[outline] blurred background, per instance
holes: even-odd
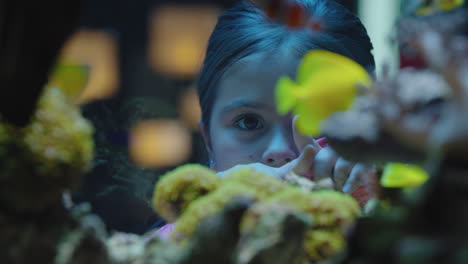
[[[200,111],[194,85],[204,54],[206,43],[220,12],[231,4],[233,0],[171,1],[84,0],[77,29],[66,42],[59,56],[60,60],[89,65],[89,79],[84,92],[78,97],[78,102],[83,105],[83,113],[95,126],[95,138],[96,149],[94,167],[86,176],[81,189],[72,195],[74,203],[89,202],[95,213],[102,217],[109,229],[140,234],[164,224],[152,209],[150,201],[154,184],[161,175],[180,164],[189,163],[206,163],[205,149],[197,127]],[[398,12],[399,1],[377,0],[329,0],[340,2],[362,18],[374,43],[377,65],[386,60],[392,67],[397,68],[396,48],[390,45],[391,30]]]

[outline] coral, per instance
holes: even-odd
[[[360,208],[357,202],[350,196],[337,191],[327,190],[320,190],[312,192],[305,192],[296,188],[288,188],[267,200],[268,202],[279,203],[306,213],[312,217],[314,223],[314,227],[318,228],[325,227],[339,227],[344,229],[358,217],[360,213]]]
[[[109,253],[111,259],[116,263],[141,263],[142,260],[145,253],[145,242],[140,235],[133,234],[116,232],[106,240],[106,247]]]
[[[81,115],[78,107],[67,103],[65,97],[58,88],[45,89],[39,101],[37,109],[30,124],[24,128],[18,128],[0,120],[0,202],[11,210],[16,211],[23,211],[28,210],[39,211],[60,201],[61,193],[66,189],[75,189],[80,182],[82,173],[90,167],[93,155],[94,145],[92,139],[93,128]]]
[[[317,261],[326,259],[333,256],[344,248],[345,244],[345,235],[351,225],[360,214],[360,208],[357,202],[350,196],[339,192],[327,190],[322,190],[311,192],[306,192],[294,188],[290,188],[267,200],[271,203],[277,203],[292,208],[309,215],[313,222],[312,227],[308,229],[304,243],[305,250],[310,261]]]
[[[87,263],[106,264],[111,263],[111,257],[106,247],[105,242],[107,235],[105,231],[105,226],[99,217],[88,213],[73,221],[69,221],[80,224],[77,226],[73,226],[69,229],[64,229],[62,236],[56,246],[56,254],[54,260],[56,264],[83,264]]]
[[[174,170],[162,176],[158,183],[155,186],[153,198],[153,206],[160,215],[168,221],[173,222],[183,213],[190,203],[214,190],[219,186],[221,179],[217,176],[215,172],[204,166],[196,164],[189,164],[181,166]]]
[[[241,226],[241,230],[245,237],[249,237],[245,240],[252,242],[251,236],[258,236],[253,240],[256,247],[262,246],[259,241],[262,239],[259,235],[261,228],[266,228],[271,224],[275,223],[281,215],[298,215],[303,214],[310,219],[312,224],[304,231],[303,246],[308,260],[313,261],[323,260],[333,256],[345,247],[345,234],[348,230],[350,226],[360,214],[360,208],[356,201],[350,196],[334,191],[324,190],[309,192],[293,187],[289,187],[270,198],[255,204],[248,210],[244,217]],[[263,239],[270,238],[272,241],[284,239],[273,236],[278,233],[280,229],[275,231],[269,230],[271,238],[263,230]],[[244,258],[252,258],[253,253],[247,250],[243,254],[250,256]],[[294,235],[300,237],[300,232]],[[271,218],[268,222],[265,218]]]
[[[252,198],[245,196],[236,196],[229,202],[218,212],[205,218],[198,226],[188,244],[183,250],[179,264],[206,263],[206,262],[217,263],[233,263],[237,254],[237,248],[240,236],[239,225],[241,221],[242,217],[253,201]]]
[[[151,263],[166,264],[170,264],[179,263],[181,256],[182,248],[175,244],[169,241],[161,240],[155,238],[150,239],[152,240],[147,241],[145,245],[145,249],[143,257],[143,263]]]
[[[111,263],[105,247],[104,242],[107,236],[104,223],[97,216],[89,214],[89,206],[84,205],[80,205],[74,208],[71,212],[58,205],[46,209],[38,213],[30,214],[9,214],[3,210],[0,216],[0,231],[2,235],[0,238],[0,244],[4,250],[1,251],[0,256],[4,263],[18,264],[35,262],[38,263],[74,264],[89,263]]]
[[[294,209],[277,203],[259,202],[251,206],[244,215],[241,224],[242,236],[239,245],[239,251],[237,259],[238,263],[304,263],[307,259],[304,249],[304,241],[307,229],[312,225],[312,220],[309,215]]]
[[[346,158],[353,160],[372,163],[379,162],[402,162],[419,163],[426,159],[425,148],[434,124],[440,119],[440,114],[453,95],[446,81],[433,70],[416,70],[412,68],[406,68],[401,70],[396,77],[384,76],[379,80],[375,82],[375,89],[371,89],[368,93],[360,97],[355,101],[353,106],[349,111],[336,113],[324,123],[324,132],[329,140],[331,146]],[[344,130],[338,128],[345,126],[351,128]]]
[[[45,90],[39,101],[38,106],[31,123],[25,128],[24,135],[24,142],[26,146],[32,153],[39,163],[39,173],[53,177],[62,177],[71,173],[83,174],[90,166],[93,156],[93,149],[94,145],[91,138],[93,129],[89,121],[83,118],[79,108],[68,103],[63,93],[57,88],[50,88]],[[66,163],[66,167],[61,165]]]
[[[227,205],[234,200],[239,199],[245,199],[255,201],[259,200],[262,196],[253,188],[242,184],[231,182],[233,183],[226,183],[214,191],[200,198],[189,204],[183,215],[178,219],[175,227],[170,237],[173,241],[180,241],[188,239],[192,236],[200,222],[211,216],[221,212],[225,207]]]
[[[181,213],[171,215],[172,219],[177,220],[174,228],[168,239],[182,248],[180,261],[188,260],[192,257],[199,257],[222,251],[230,256],[236,243],[238,248],[237,259],[241,263],[265,263],[279,263],[283,260],[289,263],[302,263],[306,260],[314,261],[333,256],[346,245],[344,235],[360,213],[360,206],[351,196],[331,190],[316,190],[324,187],[320,183],[309,185],[291,179],[285,182],[259,171],[249,168],[234,169],[221,179],[210,170],[198,165],[186,165],[164,175],[155,189],[154,202],[156,206],[164,205],[166,210],[177,211],[173,207],[180,206],[180,201],[175,204],[176,199],[169,200],[170,195],[175,193],[174,197],[189,197],[184,200],[186,209]],[[246,201],[252,205],[242,217],[238,224],[238,214],[229,214],[229,208],[241,201]],[[220,238],[230,237],[230,245],[218,248]],[[213,183],[204,178],[207,170],[217,180]],[[200,186],[205,186],[207,181],[214,190],[203,189],[204,193],[200,195]],[[187,195],[187,185],[193,187]],[[295,186],[291,186],[288,182],[294,182]],[[241,236],[234,235],[240,232]]]
[[[28,263],[33,258],[37,261],[41,261],[44,263],[51,262],[54,258],[56,253],[55,249],[63,233],[57,226],[60,225],[69,227],[64,220],[65,216],[63,211],[58,212],[45,211],[49,221],[45,221],[44,215],[26,218],[27,217],[16,217],[9,215],[3,211],[0,215],[0,232],[3,234],[0,238],[0,245],[3,249],[0,253],[0,257],[2,258],[2,262],[15,264],[18,263]]]
[[[324,260],[331,257],[335,255],[344,249],[346,245],[346,240],[342,233],[337,229],[320,229],[316,230],[308,230],[304,243],[304,247],[310,261],[315,262]]]
[[[262,198],[266,198],[286,188],[286,185],[280,180],[274,177],[259,171],[252,168],[240,168],[234,170],[226,175],[224,181],[223,179],[223,184],[231,182],[243,184],[251,187],[257,190]]]

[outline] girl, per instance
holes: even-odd
[[[374,61],[371,53],[372,45],[364,27],[358,19],[344,7],[331,0],[290,0],[301,9],[309,21],[313,21],[313,26],[292,29],[271,19],[260,9],[248,2],[240,1],[221,15],[209,41],[204,63],[197,86],[202,110],[201,129],[210,160],[210,167],[215,170],[222,176],[231,170],[244,166],[257,169],[280,178],[291,171],[318,180],[325,177],[331,177],[336,189],[351,193],[359,187],[359,179],[369,171],[364,164],[354,164],[338,157],[332,149],[327,147],[324,139],[307,138],[296,131],[293,116],[281,116],[277,114],[274,96],[277,79],[284,74],[293,78],[301,58],[310,50],[323,49],[344,55],[356,61],[369,70],[374,70]],[[157,235],[165,239],[174,225],[169,224],[156,231]],[[362,187],[352,195],[367,195]]]
[[[234,167],[245,166],[253,167],[280,177],[292,170],[296,173],[308,176],[312,174],[315,180],[331,176],[337,189],[352,193],[359,185],[359,180],[368,170],[364,165],[351,163],[337,156],[331,148],[327,148],[323,139],[318,142],[311,138],[307,138],[296,132],[292,116],[281,116],[277,114],[275,105],[274,92],[278,78],[284,74],[294,78],[300,59],[311,49],[325,49],[351,58],[369,70],[374,69],[374,61],[371,53],[372,45],[364,27],[357,17],[335,1],[325,0],[295,0],[291,2],[298,6],[313,25],[290,29],[285,25],[274,21],[261,10],[247,2],[241,1],[221,15],[209,41],[205,60],[198,83],[198,90],[202,112],[202,118],[200,125],[210,159],[210,166],[222,175]]]

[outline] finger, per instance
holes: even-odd
[[[329,147],[325,148],[322,148],[315,156],[315,160],[313,164],[313,170],[314,180],[316,180],[317,181],[328,177],[332,177],[335,164],[338,158],[338,157],[334,151]]]
[[[281,179],[282,175],[280,168],[276,168],[265,165],[257,162],[257,163],[244,164],[240,164],[236,165],[231,168],[224,171],[221,171],[217,172],[218,177],[223,178],[225,178],[230,174],[240,169],[251,169],[273,177]]]
[[[315,140],[314,138],[304,135],[298,131],[297,126],[297,119],[300,115],[296,115],[293,119],[292,124],[293,136],[294,142],[298,150],[301,151],[308,145],[311,145],[318,151],[322,148]]]
[[[301,154],[297,159],[297,161],[294,166],[292,170],[295,174],[302,175],[307,175],[313,166],[314,160],[315,160],[315,156],[317,152],[315,148],[309,145],[304,148],[304,149]]]
[[[351,171],[355,164],[355,163],[350,162],[342,158],[338,158],[334,168],[333,177],[332,177],[334,181],[335,187],[338,190],[342,190],[349,176]]]
[[[355,191],[360,185],[362,180],[368,169],[366,165],[358,163],[353,167],[347,180],[345,185],[344,186],[342,191],[346,193],[351,193]]]

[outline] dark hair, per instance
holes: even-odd
[[[309,28],[297,29],[289,29],[286,25],[274,22],[260,9],[245,1],[240,1],[221,15],[209,41],[205,59],[199,78],[197,87],[202,111],[202,122],[208,130],[213,105],[219,80],[231,65],[243,58],[256,53],[276,51],[286,43],[299,58],[305,55],[307,51],[314,49],[325,49],[351,58],[369,70],[374,69],[374,60],[371,53],[372,45],[365,29],[359,19],[346,8],[332,0],[292,0],[304,9],[307,16],[320,23],[320,30],[315,31]]]

